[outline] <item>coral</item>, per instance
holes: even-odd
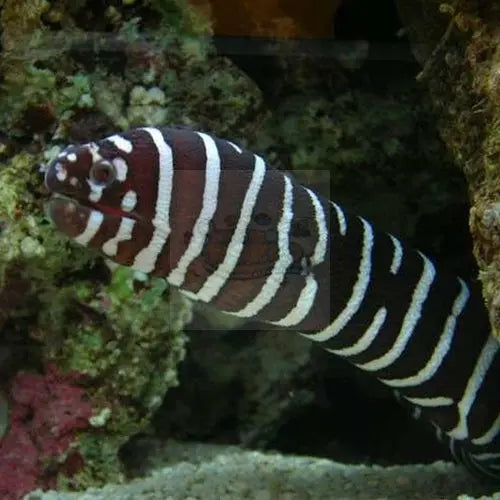
[[[127,118],[131,125],[146,124],[152,126],[160,125],[167,122],[168,112],[165,106],[166,102],[165,93],[159,87],[154,87],[147,89],[141,86],[136,86],[131,90],[130,97],[130,104],[128,108]]]
[[[8,432],[0,443],[0,497],[6,500],[15,500],[37,487],[55,487],[58,472],[72,476],[84,465],[78,450],[78,433],[89,427],[89,419],[92,414],[92,406],[85,398],[85,389],[80,385],[83,381],[81,375],[74,373],[62,373],[55,365],[51,364],[46,367],[44,374],[18,373],[11,382],[11,401],[10,424]]]
[[[97,256],[72,244],[53,231],[42,212],[36,185],[40,183],[39,175],[33,165],[37,157],[21,152],[5,164],[0,172],[0,219],[3,227],[0,237],[0,327],[3,345],[14,345],[1,369],[13,373],[29,364],[36,366],[53,362],[65,370],[87,375],[88,392],[110,416],[100,422],[100,430],[108,435],[97,439],[85,433],[81,434],[83,470],[79,476],[71,478],[71,484],[93,484],[123,477],[117,450],[131,435],[143,429],[169,387],[176,384],[176,366],[183,357],[185,339],[181,329],[189,319],[189,308],[184,301],[167,296],[164,281],[137,282],[129,269],[116,269],[110,282],[87,275],[95,264]],[[18,389],[11,386],[9,391],[17,393]]]
[[[499,170],[500,132],[500,49],[498,23],[500,12],[497,1],[479,3],[466,0],[460,0],[451,4],[427,0],[416,2],[397,0],[398,5],[411,37],[415,41],[416,53],[423,66],[419,79],[429,90],[439,121],[440,132],[456,162],[462,169],[467,179],[471,199],[470,222],[471,231],[474,241],[474,251],[479,267],[485,301],[490,313],[493,331],[500,339],[500,240],[498,236],[498,213],[497,206],[500,195]],[[422,45],[421,40],[430,40]]]
[[[99,326],[85,322],[76,325],[72,335],[59,346],[60,363],[68,369],[75,370],[95,378],[106,374],[107,380],[106,386],[107,398],[132,397],[140,400],[144,410],[155,410],[167,388],[177,383],[175,367],[184,355],[184,337],[175,335],[190,318],[189,309],[183,299],[176,294],[165,300],[166,283],[159,279],[148,282],[136,282],[133,271],[119,267],[114,271],[110,284],[104,286],[83,281],[77,288],[60,289],[60,302],[67,300],[68,295],[75,294],[73,298],[92,313],[106,318],[106,322],[101,321]],[[52,323],[57,312],[52,309],[41,316],[40,324]],[[114,417],[110,417],[105,425],[114,424]]]
[[[96,254],[75,245],[54,231],[44,214],[42,177],[37,166],[57,156],[61,142],[92,139],[103,133],[129,126],[126,103],[133,89],[145,85],[143,74],[133,71],[134,57],[125,72],[131,77],[125,84],[102,60],[90,70],[68,49],[86,41],[88,37],[77,30],[47,33],[46,24],[74,25],[84,2],[58,3],[5,2],[2,13],[3,43],[13,50],[2,52],[1,62],[7,73],[0,94],[0,106],[3,131],[0,172],[0,340],[2,381],[2,390],[10,394],[19,392],[18,380],[34,385],[41,384],[38,376],[24,377],[23,372],[54,364],[58,369],[86,375],[87,395],[94,403],[96,412],[79,434],[79,453],[65,464],[73,470],[69,479],[58,466],[50,474],[51,485],[76,489],[123,478],[123,468],[118,455],[119,448],[134,434],[147,428],[151,414],[161,402],[167,390],[177,383],[177,366],[184,356],[185,337],[181,329],[190,317],[190,307],[186,302],[168,291],[163,281],[140,279],[128,270],[117,269],[111,274]],[[15,405],[7,423],[2,413],[1,429],[10,429],[1,442],[5,450],[13,443],[12,431],[26,446],[22,476],[12,477],[9,488],[19,487],[24,491],[48,484],[41,482],[31,436],[17,425]],[[165,88],[148,84],[150,103],[158,106],[158,116],[164,117],[168,106]],[[129,40],[128,52],[135,52],[133,24],[123,16],[117,29]],[[14,467],[18,457],[8,453],[3,460],[4,467]],[[196,59],[192,43],[189,56],[202,70],[206,55]],[[64,417],[64,407],[51,404],[55,419]],[[16,37],[24,37],[24,45],[8,44]],[[161,57],[152,43],[153,59]],[[50,461],[58,450],[46,451]],[[47,412],[40,412],[40,417],[51,421]],[[179,64],[184,64],[180,53]]]
[[[100,430],[101,437],[97,438],[90,432],[81,435],[81,455],[85,465],[84,469],[71,479],[70,485],[82,487],[111,480],[123,480],[123,472],[118,456],[119,449],[132,435],[145,429],[153,412],[160,404],[167,390],[177,384],[177,364],[183,359],[185,339],[181,329],[190,317],[188,304],[179,297],[165,294],[165,281],[137,281],[130,269],[116,268],[108,285],[87,280],[61,287],[50,296],[57,303],[39,313],[38,336],[44,340],[42,356],[56,361],[64,369],[84,374],[88,377],[89,393],[94,401],[98,401],[101,409],[90,422],[91,426]],[[69,316],[67,312],[76,306],[80,309]]]
[[[15,50],[20,41],[25,39],[30,36],[32,32],[40,27],[40,19],[43,14],[48,11],[50,4],[47,0],[5,0],[2,9],[1,21],[4,28],[2,35],[2,39],[4,44],[4,49],[8,56],[10,56],[10,52]]]
[[[14,309],[17,317],[30,316],[33,305],[30,301],[56,288],[56,281],[65,273],[65,266],[60,263],[72,261],[72,269],[80,269],[89,262],[89,256],[74,252],[66,241],[51,230],[41,210],[39,198],[40,194],[39,189],[41,178],[35,167],[36,161],[41,157],[22,152],[14,156],[7,162],[3,164],[0,173],[0,226],[2,230],[0,234],[0,295],[6,298],[0,302],[0,328],[3,321]]]

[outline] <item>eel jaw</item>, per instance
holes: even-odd
[[[73,199],[59,195],[55,195],[49,200],[47,207],[47,212],[48,216],[55,225],[57,229],[71,238],[75,238],[84,232],[93,209],[87,206],[81,204]]]

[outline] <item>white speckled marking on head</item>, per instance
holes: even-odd
[[[112,163],[115,169],[116,173],[116,179],[121,182],[125,181],[127,177],[128,170],[128,166],[126,161],[124,159],[120,158],[116,158],[112,160]]]
[[[105,186],[96,184],[90,180],[86,180],[90,188],[90,192],[88,197],[89,201],[95,203],[99,201],[101,199],[103,192]]]
[[[56,163],[55,167],[56,173],[56,177],[58,181],[63,182],[66,180],[67,176],[67,171],[65,167],[61,164],[60,163]]]
[[[89,143],[85,145],[89,153],[91,154],[92,158],[92,163],[96,163],[102,160],[103,159],[99,152],[99,147],[96,143],[92,142]]]
[[[132,152],[133,148],[133,146],[132,142],[122,136],[118,134],[115,134],[104,139],[112,143],[119,149],[124,152],[128,154]]]
[[[136,207],[137,201],[137,194],[135,191],[129,190],[123,197],[121,203],[121,209],[126,212],[128,212],[132,211]]]

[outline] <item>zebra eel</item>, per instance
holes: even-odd
[[[437,435],[447,441],[454,457],[480,476],[500,480],[500,360],[498,343],[492,336],[481,296],[473,293],[462,279],[437,271],[433,263],[422,253],[405,247],[393,235],[375,231],[367,220],[347,213],[333,201],[328,201],[234,143],[199,132],[178,129],[146,127],[116,134],[99,141],[66,148],[47,168],[44,182],[53,195],[48,211],[57,228],[80,244],[96,248],[113,261],[166,279],[190,298],[208,303],[235,316],[256,319],[296,331],[375,376],[413,406],[416,412],[434,425]]]

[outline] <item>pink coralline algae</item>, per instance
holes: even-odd
[[[11,406],[9,431],[0,442],[0,500],[16,500],[35,488],[47,488],[54,487],[59,473],[71,475],[84,465],[76,446],[77,432],[89,427],[89,419],[92,414],[92,407],[85,399],[85,389],[79,386],[83,379],[81,375],[73,373],[62,374],[53,364],[47,366],[45,374],[19,373],[11,381],[10,388]]]

